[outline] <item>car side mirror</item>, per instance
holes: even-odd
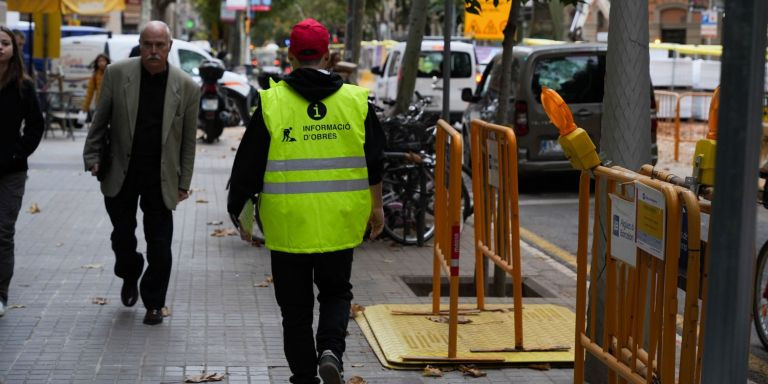
[[[383,73],[382,69],[378,66],[375,66],[371,68],[371,72],[376,75],[381,76],[383,75]]]
[[[473,103],[474,103],[480,100],[480,97],[474,95],[471,88],[463,88],[461,94],[461,99],[466,102]]]

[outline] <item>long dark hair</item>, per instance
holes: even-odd
[[[93,61],[90,66],[94,67],[93,68],[93,74],[95,74],[99,71],[98,64],[99,59],[103,57],[105,60],[106,58],[107,65],[111,64],[111,60],[110,59],[106,54],[102,53],[99,53]]]
[[[12,30],[4,26],[0,25],[0,32],[4,32],[10,37],[13,49],[13,54],[9,61],[5,72],[0,80],[0,88],[4,87],[12,82],[16,82],[19,89],[21,89],[23,80],[25,79],[24,68],[21,53],[16,41],[15,35]]]

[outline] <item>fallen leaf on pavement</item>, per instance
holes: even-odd
[[[353,363],[355,364],[350,364],[351,367],[364,367],[365,365],[366,364],[358,363]]]
[[[13,304],[9,306],[8,305],[8,309],[17,309],[26,308],[26,305],[22,304]]]
[[[538,370],[542,371],[546,371],[551,369],[551,368],[550,364],[546,363],[542,363],[540,364],[531,364],[530,363],[529,368]]]
[[[204,199],[197,199],[196,202],[197,203],[205,204],[208,203],[208,200]]]
[[[161,309],[161,314],[162,312],[163,317],[167,317],[171,316],[172,312],[170,308],[166,306]]]
[[[461,372],[465,375],[477,378],[478,377],[482,377],[487,376],[485,372],[478,369],[473,366],[470,366],[460,365],[458,369]]]
[[[100,269],[103,267],[102,264],[96,263],[92,264],[88,264],[81,266],[81,268],[88,269]]]
[[[273,283],[273,277],[270,275],[268,275],[265,280],[259,283],[255,284],[254,283],[254,287],[267,287],[271,284]]]
[[[204,373],[200,375],[187,375],[185,378],[185,383],[195,383],[212,382],[216,382],[221,381],[225,378],[225,374],[215,373]]]
[[[235,236],[239,234],[237,230],[233,228],[216,228],[211,234],[211,236],[216,237]]]
[[[92,304],[104,305],[108,303],[107,299],[102,297],[95,297],[93,298],[92,299]]]
[[[219,220],[213,220],[215,221],[211,221],[207,222],[207,225],[222,225],[223,223],[223,221]]]
[[[31,214],[35,214],[41,212],[41,211],[37,203],[32,203],[28,209],[27,212]]]
[[[361,314],[365,311],[365,307],[356,303],[352,305],[350,311],[350,318],[354,318]]]
[[[237,151],[237,147],[234,147],[234,146],[230,148],[232,152],[233,151]]]
[[[352,376],[347,382],[347,384],[367,384],[367,380],[366,382],[362,377],[358,376]]]
[[[449,323],[449,317],[447,316],[427,316],[426,318],[431,321],[438,323]],[[467,318],[459,315],[457,320],[458,324],[467,324],[472,322],[471,320]]]
[[[422,373],[423,376],[428,377],[441,377],[443,376],[443,372],[438,368],[427,365],[424,369]]]

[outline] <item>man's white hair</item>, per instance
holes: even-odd
[[[156,26],[161,26],[165,29],[166,35],[169,41],[172,40],[172,35],[171,31],[169,27],[165,22],[158,20],[152,20],[143,25],[140,30],[140,42],[145,30],[145,29],[151,25]]]

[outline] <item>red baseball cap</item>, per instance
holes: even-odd
[[[319,59],[329,51],[329,42],[330,36],[328,30],[319,22],[311,18],[307,18],[294,26],[291,30],[289,52],[300,61],[307,61]]]

